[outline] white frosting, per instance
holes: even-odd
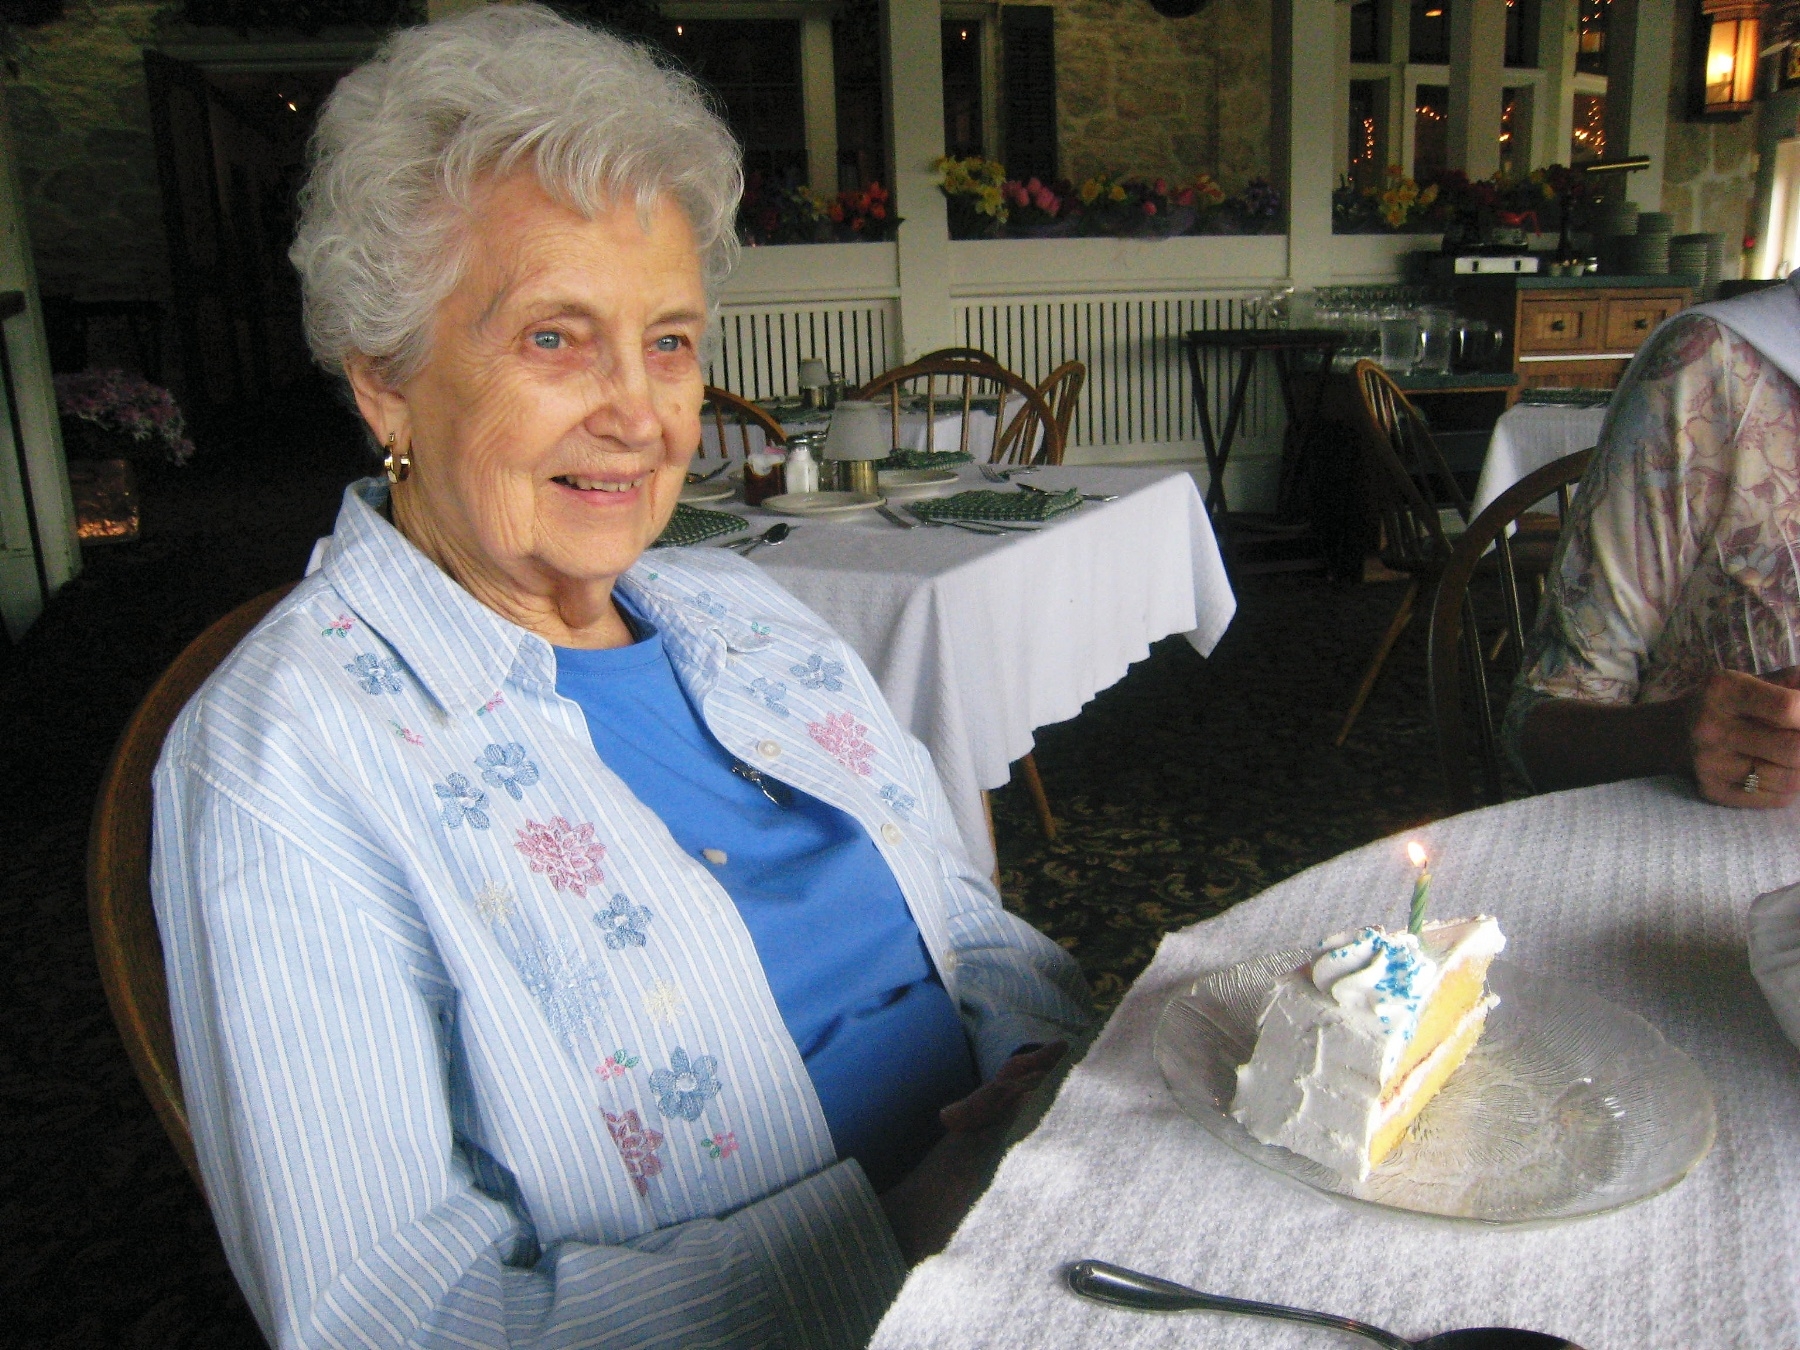
[[[1367,1175],[1369,1146],[1382,1124],[1403,1106],[1411,1091],[1393,1092],[1385,1108],[1382,1097],[1416,1030],[1421,1012],[1449,968],[1473,957],[1492,957],[1506,944],[1493,918],[1478,918],[1425,925],[1421,938],[1368,928],[1328,940],[1313,962],[1277,982],[1260,1017],[1258,1040],[1250,1062],[1240,1067],[1232,1113],[1256,1139],[1285,1147],[1359,1179]],[[1484,1016],[1497,999],[1481,1001],[1468,1017]]]

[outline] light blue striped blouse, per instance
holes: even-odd
[[[372,479],[349,490],[322,565],[227,660],[176,722],[157,772],[153,885],[165,948],[182,1077],[209,1199],[236,1276],[271,1341],[280,1346],[855,1345],[865,1340],[905,1272],[874,1195],[854,1161],[838,1162],[819,1104],[735,905],[597,757],[578,706],[557,695],[551,646],[483,607],[407,543],[377,512],[386,485]],[[967,861],[926,751],[897,724],[864,666],[815,616],[727,551],[691,549],[650,553],[619,583],[661,630],[679,677],[722,745],[750,764],[855,816],[888,861],[967,1028],[985,1078],[1017,1044],[1065,1036],[1085,1023],[1086,992],[1067,954],[1006,912]]]

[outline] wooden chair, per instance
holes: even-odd
[[[1069,441],[1069,432],[1080,395],[1085,383],[1087,368],[1083,362],[1071,360],[1061,364],[1036,387],[1049,405],[1065,452]]]
[[[1542,467],[1512,486],[1478,515],[1458,541],[1440,577],[1431,614],[1428,654],[1430,702],[1447,799],[1456,812],[1476,804],[1469,765],[1470,723],[1474,725],[1481,784],[1491,802],[1503,798],[1499,755],[1487,668],[1502,644],[1485,653],[1470,589],[1478,572],[1491,567],[1497,578],[1505,612],[1501,636],[1509,641],[1516,661],[1522,656],[1527,618],[1519,593],[1521,579],[1541,590],[1568,510],[1571,486],[1579,480],[1593,456],[1592,449],[1572,453]],[[1554,516],[1535,517],[1531,508],[1553,495],[1558,506]]]
[[[943,358],[973,360],[981,361],[997,365],[1001,364],[996,357],[982,349],[970,347],[945,347],[925,354],[918,359],[922,361],[929,361]]]
[[[1439,502],[1447,502],[1466,523],[1470,508],[1420,414],[1379,364],[1363,359],[1355,364],[1352,377],[1357,391],[1360,428],[1368,466],[1369,495],[1380,529],[1379,559],[1386,567],[1409,577],[1401,602],[1381,639],[1333,742],[1342,747],[1375,685],[1390,652],[1409,623],[1420,592],[1435,587],[1449,560],[1452,549],[1439,515]]]
[[[902,399],[909,386],[923,384],[926,407],[926,451],[936,450],[935,423],[939,410],[961,409],[960,451],[970,453],[971,413],[977,398],[995,400],[997,422],[989,463],[1061,464],[1064,444],[1049,405],[1038,390],[1020,376],[991,361],[960,357],[933,357],[889,370],[862,387],[854,397],[871,401],[885,396],[890,405],[894,443],[899,444]]]
[[[747,459],[752,452],[750,432],[752,427],[761,429],[767,443],[779,447],[786,446],[786,433],[778,421],[762,408],[730,391],[709,385],[705,387],[702,417],[710,416],[716,431],[720,457],[734,458],[726,432],[727,425],[735,427],[738,434],[737,459]]]
[[[88,911],[97,960],[109,1005],[137,1077],[172,1144],[197,1184],[201,1183],[177,1067],[163,956],[150,891],[152,775],[165,737],[177,715],[216,666],[296,583],[286,583],[239,606],[199,635],[156,681],[128,723],[105,774],[91,824],[87,858]]]

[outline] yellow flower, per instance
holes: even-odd
[[[1082,184],[1078,190],[1078,195],[1083,204],[1090,204],[1100,195],[1101,189],[1099,184],[1093,179],[1089,179]]]
[[[1422,208],[1430,206],[1438,197],[1438,185],[1434,183],[1423,190],[1418,197],[1418,205]]]
[[[1107,193],[1108,199],[1114,202],[1124,201],[1127,195],[1125,190],[1122,185],[1114,184]]]

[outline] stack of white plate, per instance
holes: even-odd
[[[1669,268],[1672,273],[1693,278],[1696,291],[1701,295],[1709,295],[1719,282],[1723,256],[1723,236],[1717,233],[1696,233],[1675,236],[1670,240]]]
[[[1661,212],[1640,212],[1637,218],[1635,242],[1628,250],[1633,272],[1643,275],[1661,275],[1670,271],[1670,251],[1673,222],[1672,214]]]

